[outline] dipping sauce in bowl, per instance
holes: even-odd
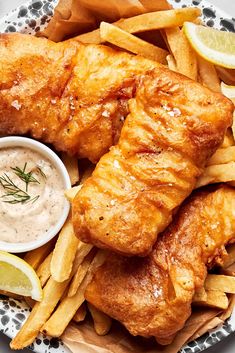
[[[68,216],[69,208],[69,204],[64,195],[64,190],[71,187],[69,177],[65,167],[57,155],[51,150],[44,145],[38,142],[27,138],[15,137],[0,138],[0,249],[12,252],[19,252],[31,250],[44,244],[57,234]]]

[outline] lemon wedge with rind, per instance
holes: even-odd
[[[183,28],[185,34],[192,46],[198,54],[208,61],[214,64],[224,67],[234,69],[235,67],[235,34],[230,32],[220,31],[212,28],[206,27],[200,25],[196,25],[190,22],[185,22]]]
[[[28,296],[37,301],[42,301],[42,290],[39,278],[33,268],[26,262],[20,258],[16,256],[0,250],[0,289],[5,291],[24,296]]]

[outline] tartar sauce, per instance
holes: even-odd
[[[0,241],[19,243],[24,243],[33,241],[39,238],[52,228],[58,221],[63,210],[65,202],[63,180],[56,168],[52,163],[39,153],[30,149],[22,147],[9,148],[0,149]]]

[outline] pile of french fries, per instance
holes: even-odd
[[[91,245],[83,243],[77,239],[74,233],[70,215],[59,234],[56,242],[53,240],[42,247],[26,254],[24,258],[37,272],[43,289],[43,300],[36,303],[28,298],[24,298],[32,308],[31,314],[11,344],[11,348],[20,349],[32,343],[40,331],[52,337],[60,337],[71,321],[78,323],[83,321],[89,311],[93,319],[95,332],[99,335],[104,335],[109,332],[112,322],[110,318],[85,301],[84,294],[87,285],[97,267],[101,265],[107,255],[105,251],[96,249]],[[179,72],[199,82],[217,92],[221,92],[220,78],[214,65],[197,56],[190,46],[181,28],[185,21],[199,23],[200,10],[196,8],[187,8],[183,9],[153,12],[121,20],[112,24],[102,22],[99,29],[79,36],[75,38],[85,43],[107,43],[166,65],[172,70]],[[204,287],[195,293],[193,305],[219,308],[224,310],[228,308],[229,303],[228,294],[235,294],[235,245],[231,245],[224,251],[217,274],[208,274]],[[235,128],[228,131],[223,144],[212,157],[208,163],[204,173],[198,181],[197,187],[213,183],[226,182],[235,183]],[[67,198],[72,201],[86,179],[92,173],[92,168],[87,168],[80,178],[77,160],[64,154],[62,158],[69,173],[73,187],[65,192]],[[160,33],[166,44],[167,50],[133,35],[141,32],[156,31],[156,39]]]

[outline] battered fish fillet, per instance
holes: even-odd
[[[224,97],[181,75],[159,66],[142,77],[137,85],[136,97],[129,101],[130,114],[125,121],[118,144],[111,148],[110,152],[102,157],[91,177],[86,182],[75,198],[73,204],[73,221],[76,234],[82,241],[94,244],[102,248],[106,248],[125,255],[135,255],[146,256],[151,250],[159,233],[163,231],[171,221],[173,213],[194,188],[197,178],[201,175],[206,161],[215,151],[223,140],[224,134],[232,119],[233,105]]]
[[[0,136],[9,135],[23,135],[28,134],[35,138],[54,145],[57,150],[66,152],[70,154],[88,158],[93,162],[97,162],[102,155],[108,151],[109,147],[117,143],[123,122],[129,111],[128,100],[135,95],[136,77],[159,64],[144,58],[113,50],[107,47],[95,45],[85,46],[75,41],[68,41],[60,43],[54,43],[49,40],[21,34],[1,34],[0,39]]]
[[[137,257],[125,258],[115,254],[110,254],[105,263],[99,268],[87,289],[85,296],[88,301],[104,312],[125,325],[132,335],[140,335],[146,337],[154,336],[160,344],[170,344],[176,333],[184,326],[191,313],[191,304],[195,290],[202,287],[207,274],[207,265],[224,249],[224,245],[235,238],[235,189],[223,186],[213,191],[203,191],[195,193],[181,208],[173,222],[157,241],[152,252],[149,257],[141,258]]]

